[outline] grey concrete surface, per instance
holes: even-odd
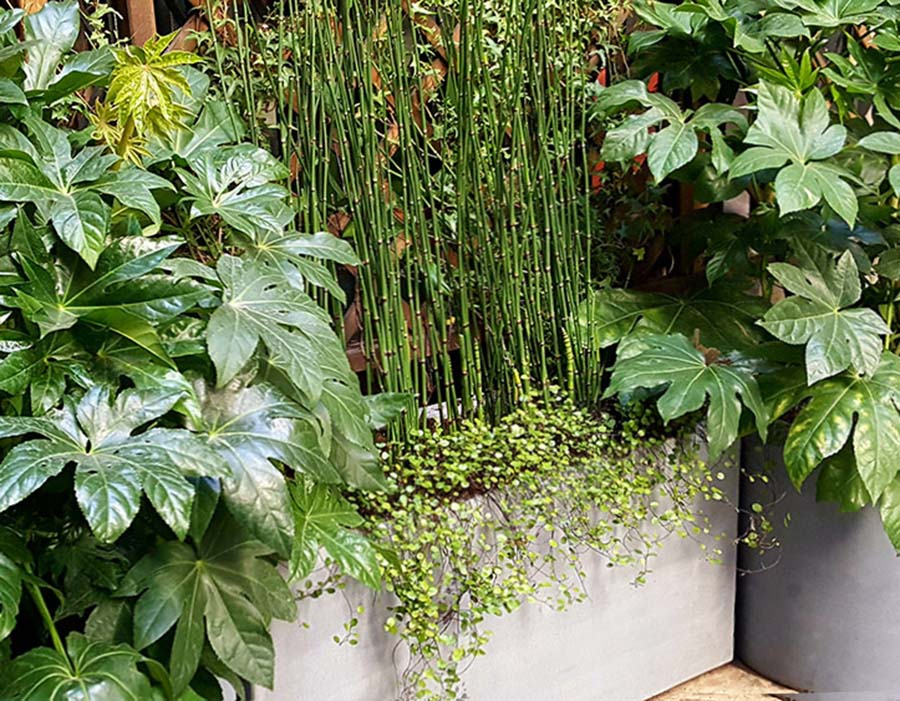
[[[770,554],[762,564],[753,552],[743,553],[741,565],[748,570],[766,569],[739,578],[736,641],[738,658],[757,672],[799,690],[823,692],[883,692],[881,696],[900,696],[900,563],[873,508],[866,508],[857,513],[840,513],[836,505],[815,501],[815,478],[808,479],[801,495],[790,485],[781,458],[781,447],[748,444],[744,452],[745,470],[760,470],[769,463],[775,494],[783,496],[773,511],[772,521],[781,544],[777,562]],[[765,503],[773,491],[759,482],[744,485],[742,499],[748,506],[754,501]]]
[[[725,549],[723,564],[710,564],[696,540],[671,538],[662,547],[646,586],[633,587],[634,571],[607,567],[599,557],[591,557],[586,565],[589,600],[561,614],[537,605],[527,605],[515,612],[484,625],[495,633],[483,656],[463,676],[470,701],[641,701],[732,660],[735,552],[729,540],[717,544]],[[351,589],[346,600],[339,595],[301,603],[300,621],[309,625],[277,624],[274,630],[277,651],[275,691],[255,690],[255,701],[392,701],[397,698],[398,671],[405,666],[405,649],[381,629],[387,615],[384,600],[364,591]],[[723,503],[704,504],[712,524],[712,533],[723,533],[733,540],[738,525],[734,507]],[[335,645],[331,636],[343,636],[342,626],[361,599],[367,612],[360,616],[359,645]],[[737,469],[730,469],[722,486],[734,503],[737,499]]]

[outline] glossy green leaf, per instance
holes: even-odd
[[[837,454],[851,439],[857,469],[870,496],[876,501],[900,469],[900,418],[896,407],[900,396],[900,358],[891,353],[885,352],[876,371],[869,377],[843,374],[823,381],[816,385],[810,399],[791,424],[784,448],[785,463],[792,481],[799,486],[824,459]]]
[[[364,536],[351,530],[362,524],[362,519],[356,509],[335,490],[325,485],[314,483],[308,480],[299,480],[291,485],[291,495],[295,521],[295,539],[290,560],[290,578],[294,581],[306,578],[312,571],[318,560],[319,549],[323,548],[347,574],[374,588],[380,587],[381,575],[374,547]]]
[[[67,197],[58,197],[50,208],[50,216],[56,230],[62,240],[82,257],[89,266],[93,267],[106,244],[110,218],[110,209],[97,194],[88,192],[77,192]]]
[[[218,658],[244,679],[272,688],[274,657],[268,626],[275,613],[295,614],[291,593],[273,566],[262,558],[272,551],[252,539],[230,519],[220,515],[196,548],[183,543],[171,542],[162,545],[136,565],[123,584],[122,595],[133,595],[144,590],[135,608],[135,639],[143,648],[175,626],[176,630],[170,667],[175,688],[179,692],[187,686],[199,664],[204,628]],[[277,589],[260,598],[255,583],[261,579]],[[272,608],[269,596],[291,604]]]
[[[895,477],[886,488],[878,505],[881,518],[886,532],[895,550],[900,551],[900,478]]]
[[[80,30],[79,5],[75,0],[68,0],[64,2],[49,2],[38,12],[27,16],[23,22],[25,42],[29,42],[27,50],[27,60],[24,65],[25,75],[24,86],[26,90],[42,90],[48,87],[55,75],[63,56],[74,47]]]
[[[247,145],[215,151],[203,151],[190,161],[194,172],[178,171],[192,200],[192,216],[218,215],[226,223],[245,235],[251,236],[260,229],[281,232],[292,216],[285,206],[287,191],[281,186],[271,182],[288,176],[284,166],[266,151]]]
[[[786,289],[794,294],[771,308],[759,323],[765,329],[784,342],[796,345],[805,344],[807,376],[810,385],[851,367],[862,374],[872,374],[880,363],[883,344],[881,337],[889,332],[889,328],[877,313],[867,308],[845,309],[859,300],[861,293],[858,270],[851,254],[846,251],[836,263],[826,262],[824,270],[803,269],[784,263],[771,264],[768,269]]]
[[[321,394],[323,380],[328,377],[347,378],[351,373],[342,347],[331,329],[327,315],[306,293],[287,285],[277,271],[230,256],[222,256],[216,269],[225,288],[223,302],[212,315],[207,326],[207,342],[210,356],[216,366],[219,387],[227,384],[246,366],[261,340],[268,352],[268,361],[286,374],[296,388],[310,401],[315,402]]]
[[[112,52],[106,47],[100,47],[93,50],[80,51],[67,57],[61,68],[44,90],[29,91],[29,95],[32,101],[38,101],[48,104],[88,87],[104,81],[109,75],[114,63]]]
[[[137,428],[169,411],[180,398],[178,393],[154,391],[125,390],[112,401],[107,389],[95,388],[85,394],[76,407],[70,405],[49,415],[41,422],[26,418],[7,417],[0,421],[0,429],[6,436],[37,432],[47,438],[17,444],[0,465],[0,511],[22,500],[70,463],[75,463],[75,489],[78,502],[93,531],[102,542],[113,542],[123,533],[137,514],[142,490],[163,519],[180,538],[186,537],[195,490],[186,477],[204,473],[218,476],[226,474],[224,468],[201,439],[185,431],[131,433]]]
[[[363,398],[368,409],[368,422],[371,428],[377,429],[385,426],[392,420],[410,410],[412,399],[411,395],[404,393],[381,392],[377,394],[367,396]]]
[[[0,552],[0,642],[8,637],[15,627],[18,614],[22,591],[22,570],[15,560],[3,552]]]
[[[818,476],[816,497],[818,501],[829,501],[837,503],[843,512],[855,512],[872,502],[871,498],[857,469],[853,452],[847,446],[836,455],[825,461]]]
[[[767,305],[759,299],[743,293],[733,285],[725,283],[681,297],[610,288],[600,289],[578,307],[574,322],[583,328],[577,337],[589,339],[593,347],[604,348],[619,342],[631,334],[639,335],[677,333],[691,337],[698,331],[703,345],[727,351],[742,349],[757,342],[760,335],[755,326],[756,319],[764,313]]]
[[[251,387],[230,386],[222,390],[210,391],[203,387],[197,392],[202,400],[192,423],[194,429],[205,434],[208,444],[230,468],[230,474],[222,480],[223,495],[227,506],[236,519],[256,537],[280,553],[290,553],[293,531],[293,523],[284,476],[273,461],[287,465],[292,469],[304,472],[318,480],[335,483],[343,481],[336,467],[322,454],[312,417],[296,404],[265,384]]]
[[[846,179],[853,177],[849,172],[835,165],[820,162],[839,153],[847,140],[845,126],[830,123],[830,117],[826,103],[820,92],[815,89],[801,101],[786,87],[761,81],[758,94],[758,116],[747,132],[745,142],[753,146],[735,158],[730,167],[731,176],[736,177],[774,168],[780,168],[775,180],[775,191],[781,215],[812,208],[824,199],[851,227],[855,222],[858,207],[855,194]]]
[[[228,104],[219,101],[209,100],[195,123],[178,131],[171,144],[172,151],[181,158],[187,160],[192,160],[225,144],[237,142],[243,135],[243,126],[240,119],[233,113]]]
[[[881,153],[896,155],[900,155],[900,133],[894,132],[877,132],[866,135],[858,141],[859,146]]]
[[[751,373],[727,359],[709,361],[682,335],[653,335],[641,338],[642,350],[631,356],[617,361],[605,397],[640,388],[654,389],[664,387],[665,391],[656,403],[661,415],[667,421],[700,409],[709,398],[707,428],[709,443],[710,459],[715,459],[737,439],[743,403],[754,413],[759,434],[765,438],[768,421],[768,417],[755,379]]]
[[[698,147],[698,141],[696,133],[692,127],[683,123],[674,123],[659,131],[651,141],[648,151],[648,164],[652,174],[659,181],[675,170],[688,163],[696,154]]]
[[[890,184],[896,196],[900,197],[900,164],[892,166],[888,174]]]
[[[881,0],[776,0],[779,6],[792,10],[800,12],[802,21],[809,26],[830,28],[845,25],[863,24],[868,23],[878,7],[882,4]]]
[[[160,209],[152,190],[174,190],[174,186],[167,180],[139,168],[131,167],[111,172],[106,174],[89,186],[96,191],[115,197],[121,204],[147,214],[154,223],[160,223]]]
[[[0,104],[16,104],[27,105],[27,100],[24,93],[18,85],[8,78],[0,78]]]
[[[153,698],[150,680],[136,669],[143,657],[129,646],[92,641],[77,633],[71,633],[66,642],[68,658],[55,650],[47,648],[35,648],[18,657],[4,672],[1,679],[5,697],[13,701],[125,701],[149,700]]]

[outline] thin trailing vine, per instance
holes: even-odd
[[[489,617],[513,612],[527,602],[564,610],[588,597],[584,582],[587,557],[601,556],[609,566],[633,567],[636,584],[643,582],[663,541],[670,536],[697,537],[712,562],[720,561],[724,534],[714,534],[701,506],[704,502],[727,500],[717,481],[727,478],[723,470],[712,474],[698,456],[695,425],[683,424],[663,431],[650,411],[626,415],[577,409],[564,391],[553,388],[549,400],[531,393],[524,396],[516,409],[493,426],[475,418],[457,426],[420,431],[407,446],[385,452],[386,474],[395,490],[382,493],[353,493],[350,498],[365,520],[362,528],[378,543],[385,587],[396,600],[383,626],[410,652],[408,665],[399,670],[401,699],[456,699],[464,697],[463,671],[486,652],[490,638]],[[357,644],[359,609],[347,591],[349,619],[337,641]],[[307,587],[305,597],[343,590],[340,577],[327,572],[322,580]]]

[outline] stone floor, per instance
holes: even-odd
[[[769,681],[738,665],[730,664],[719,668],[679,686],[650,700],[651,701],[773,701],[772,693],[791,691],[786,688]]]

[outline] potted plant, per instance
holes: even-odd
[[[322,499],[313,491],[301,502],[311,534],[338,523],[355,523],[348,502],[363,516],[355,521],[388,555],[383,562],[384,592],[374,592],[332,575],[330,536],[322,534],[323,557],[305,562],[310,581],[298,588],[301,626],[288,622],[277,624],[272,633],[279,649],[274,692],[257,689],[254,698],[269,701],[332,695],[349,701],[554,696],[573,700],[641,701],[732,659],[737,473],[720,463],[711,470],[701,459],[693,421],[665,428],[652,412],[621,413],[580,409],[558,388],[548,403],[538,393],[523,396],[517,409],[494,425],[476,418],[458,426],[422,431],[410,445],[394,446],[384,468],[396,491],[348,494],[348,501]],[[642,671],[649,655],[657,662],[651,673]]]
[[[754,433],[779,445],[765,450],[781,465],[776,481],[794,494],[777,507],[789,509],[792,527],[777,531],[783,545],[779,565],[741,580],[739,654],[749,665],[789,686],[824,690],[897,689],[900,679],[893,658],[865,650],[900,648],[900,628],[888,614],[900,600],[892,547],[900,549],[900,359],[897,354],[896,298],[900,275],[897,218],[900,141],[896,12],[877,0],[843,3],[790,0],[752,3],[702,0],[681,3],[641,2],[635,7],[643,27],[629,37],[634,74],[660,73],[663,94],[651,94],[641,80],[628,80],[599,91],[595,108],[605,132],[604,155],[608,160],[627,160],[644,153],[655,179],[690,183],[700,208],[678,225],[678,254],[687,273],[677,294],[663,295],[608,288],[600,290],[582,307],[582,316],[593,321],[593,344],[618,349],[607,395],[652,395],[663,418],[672,419],[705,406],[710,449],[713,455],[740,436]],[[760,509],[763,460],[748,447],[757,475],[746,499],[752,510]]]
[[[78,2],[50,2],[32,16],[18,9],[0,11],[0,292],[0,696],[9,700],[222,700],[225,686],[242,695],[249,684],[271,686],[274,664],[271,622],[294,617],[297,607],[278,561],[301,558],[309,544],[297,521],[296,501],[310,485],[326,495],[342,484],[373,490],[386,487],[369,425],[374,399],[364,399],[327,312],[311,297],[305,278],[330,279],[323,260],[356,262],[348,243],[294,231],[284,167],[265,151],[244,142],[225,105],[209,94],[209,76],[191,67],[198,57],[169,49],[172,36],[153,38],[142,47],[98,43],[86,52],[73,52],[81,32]],[[337,561],[369,583],[380,576],[373,546],[351,529],[335,529],[330,535]]]
[[[329,577],[299,603],[308,629],[288,623],[275,629],[280,648],[275,692],[258,691],[259,699],[336,696],[344,699],[453,698],[467,688],[474,698],[490,697],[501,687],[510,695],[637,701],[731,659],[734,582],[728,566],[710,566],[707,557],[733,562],[736,514],[726,502],[710,508],[713,534],[728,533],[727,546],[709,537],[709,553],[689,539],[665,544],[644,588],[630,586],[641,569],[607,571],[602,557],[578,559],[591,602],[562,617],[518,603],[543,596],[554,577],[539,581],[528,561],[549,570],[537,541],[554,541],[565,551],[582,543],[570,526],[589,513],[610,524],[607,508],[644,481],[624,463],[658,440],[617,430],[615,439],[630,449],[623,457],[595,451],[610,448],[605,437],[590,448],[558,428],[584,429],[576,406],[595,408],[606,358],[581,347],[582,328],[565,325],[578,301],[617,264],[610,251],[644,247],[668,215],[649,225],[641,213],[660,200],[657,189],[642,190],[646,168],[618,183],[619,168],[601,170],[593,132],[585,127],[594,84],[610,71],[618,51],[607,20],[618,8],[582,0],[409,3],[403,0],[356,4],[331,0],[289,7],[276,4],[259,22],[237,2],[234,17],[212,21],[213,33],[202,43],[219,63],[223,92],[245,98],[240,112],[277,136],[275,152],[293,168],[299,218],[355,240],[365,264],[354,271],[358,293],[348,334],[364,339],[367,384],[409,393],[411,406],[429,409],[426,431],[416,411],[385,430],[388,471],[397,477],[399,496],[360,498],[366,528],[390,544],[400,560],[386,562],[386,586],[397,598],[339,589]],[[621,471],[601,475],[589,471],[578,483],[597,490],[589,499],[573,484],[555,487],[582,454]],[[522,402],[530,384],[546,403],[551,383],[565,384],[570,403],[551,407]],[[646,537],[657,535],[652,516],[634,525]],[[313,550],[304,565],[318,583],[320,569]],[[657,660],[653,674],[635,673],[650,653]],[[311,525],[324,503],[310,497]],[[462,673],[485,650],[490,657]],[[639,233],[625,225],[638,219],[644,225]],[[632,505],[618,516],[632,523]],[[541,674],[535,674],[534,657],[542,658]],[[490,645],[484,629],[499,631]],[[343,595],[313,598],[328,589]],[[584,676],[569,673],[576,660]],[[538,441],[551,422],[550,440]]]

